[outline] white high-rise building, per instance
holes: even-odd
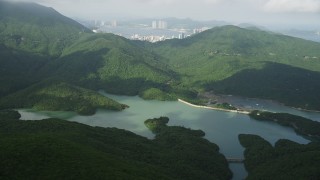
[[[152,27],[153,29],[157,29],[157,21],[152,21]]]
[[[112,28],[113,27],[117,27],[117,21],[115,20],[114,19],[111,23]]]
[[[155,29],[167,29],[168,27],[168,25],[166,21],[160,20],[158,21],[152,21],[152,28]]]
[[[164,21],[160,20],[158,23],[158,28],[161,29],[167,29],[168,25],[166,21]]]
[[[185,34],[184,33],[180,33],[182,34],[179,34],[179,39],[184,39],[185,38]]]

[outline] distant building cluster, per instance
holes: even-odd
[[[173,36],[169,37],[164,35],[160,36],[154,35],[144,36],[137,34],[132,35],[130,38],[132,40],[148,41],[153,43],[155,42],[162,41],[170,39],[183,39],[188,37],[191,35],[185,35],[184,33],[180,33],[178,36],[177,38],[177,36]]]
[[[155,29],[167,29],[168,27],[168,23],[166,21],[160,20],[158,21],[152,21],[152,28]]]
[[[134,40],[147,41],[151,42],[155,43],[153,42],[163,41],[167,39],[172,39],[164,36],[149,35],[151,36],[142,36],[138,34],[135,34],[129,39]]]
[[[104,26],[105,25],[105,21],[103,21],[95,20],[94,22],[94,26],[99,27],[100,26]]]
[[[109,21],[98,20],[94,20],[94,24],[93,24],[94,26],[100,28],[98,27],[108,26],[113,27],[117,27],[118,25],[117,21],[115,20],[110,21],[108,22]]]
[[[183,27],[179,27],[168,29],[168,22],[163,20],[154,20],[149,24],[133,24],[129,22],[118,24],[117,20],[106,21],[100,20],[95,20],[90,22],[90,26],[92,27],[92,31],[96,33],[107,33],[105,32],[111,33],[128,38],[128,39],[153,42],[163,41],[169,39],[183,39],[195,34],[200,33],[210,28],[205,27],[201,27],[194,29],[190,29]]]
[[[178,37],[178,39],[184,39],[186,37],[184,33],[180,33]]]
[[[207,30],[210,28],[207,27],[201,27],[203,28],[193,29],[193,34],[197,34]]]

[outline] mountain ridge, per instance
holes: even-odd
[[[104,90],[110,93],[132,95],[140,95],[149,99],[172,100],[182,97],[188,100],[198,101],[197,93],[207,91],[211,91],[223,94],[232,94],[249,97],[273,99],[291,106],[302,108],[320,110],[320,104],[316,90],[319,86],[315,82],[320,81],[318,74],[320,70],[320,43],[313,42],[272,33],[255,29],[246,29],[231,25],[213,28],[201,33],[182,40],[173,39],[153,44],[149,43],[132,41],[112,34],[95,34],[87,30],[83,32],[83,26],[49,8],[31,4],[30,7],[36,6],[41,13],[48,13],[42,19],[32,14],[25,18],[35,21],[24,22],[9,13],[5,16],[13,18],[7,26],[15,27],[22,24],[31,28],[14,30],[15,36],[8,35],[10,28],[0,32],[0,50],[2,58],[0,62],[3,66],[0,70],[1,80],[5,88],[0,91],[0,98],[32,85],[49,79],[57,81],[64,81],[69,84],[93,90]],[[23,40],[23,33],[29,33],[30,37],[46,34],[39,45],[34,45]],[[30,33],[30,29],[41,26],[46,21],[58,21],[52,24],[57,31],[44,29]],[[67,36],[67,38],[57,43],[57,39]],[[62,29],[69,29],[71,36]],[[294,92],[286,93],[289,87]],[[304,85],[299,85],[295,82],[303,82]],[[299,100],[293,100],[296,96],[299,96]],[[258,72],[259,76],[253,74]],[[4,12],[1,17],[5,17]],[[286,95],[279,98],[282,94]],[[21,5],[25,9],[29,9]]]
[[[137,95],[151,88],[167,88],[166,82],[173,81],[176,77],[175,73],[159,60],[159,58],[150,52],[141,48],[125,38],[111,34],[95,34],[75,21],[60,14],[51,8],[44,7],[33,3],[14,3],[1,1],[1,9],[0,18],[2,18],[0,28],[0,45],[1,59],[0,78],[2,85],[0,92],[0,97],[10,96],[10,99],[18,104],[15,106],[2,104],[2,108],[15,108],[22,107],[17,103],[19,99],[11,99],[15,97],[27,97],[31,95],[28,88],[36,84],[45,84],[49,87],[37,86],[31,87],[36,91],[35,87],[44,88],[50,91],[50,87],[46,82],[64,82],[71,86],[82,87],[88,89],[80,92],[82,96],[89,89],[96,91],[103,90],[117,94]],[[37,108],[50,107],[47,103],[42,106]],[[71,108],[66,107],[59,110],[67,110]],[[100,96],[97,92],[95,96]]]

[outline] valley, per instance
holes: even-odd
[[[2,67],[0,71],[2,86],[0,96],[4,97],[18,92],[40,82],[53,81],[61,82],[96,91],[101,89],[113,94],[132,95],[139,95],[147,99],[173,100],[182,99],[198,104],[204,103],[199,101],[198,94],[212,91],[217,94],[230,94],[253,98],[268,99],[280,102],[293,107],[311,110],[319,110],[320,106],[318,88],[320,63],[318,58],[305,59],[308,57],[320,57],[319,51],[320,47],[318,43],[255,29],[248,29],[231,26],[216,27],[182,40],[176,39],[155,43],[133,41],[111,34],[95,34],[83,26],[51,9],[47,9],[35,4],[14,6],[9,3],[1,2],[3,7],[19,9],[19,14],[12,14],[12,11],[1,11],[3,17],[0,36],[1,40],[1,61]],[[52,24],[45,24],[51,17],[58,25],[51,28]],[[21,21],[21,17],[27,15],[28,26],[24,25],[25,21]],[[45,38],[35,34],[44,34]],[[38,9],[30,13],[31,9]],[[39,42],[36,46],[35,41]],[[54,42],[59,44],[50,44]]]
[[[311,141],[297,134],[293,129],[272,123],[254,120],[247,115],[243,114],[199,108],[195,108],[176,101],[168,101],[144,100],[136,96],[121,96],[102,93],[106,96],[130,107],[122,111],[116,111],[98,110],[96,114],[92,116],[82,116],[69,112],[44,112],[25,110],[19,110],[22,116],[21,119],[26,120],[31,119],[35,119],[39,120],[52,117],[57,118],[62,118],[67,120],[89,125],[95,127],[112,127],[120,129],[125,129],[139,135],[153,140],[155,136],[145,125],[143,120],[164,116],[170,119],[168,125],[188,128],[196,130],[202,130],[205,134],[204,138],[218,145],[221,153],[227,158],[244,158],[244,150],[238,140],[238,134],[254,134],[262,137],[272,144],[281,139],[287,139],[302,144],[306,144]],[[320,122],[320,117],[319,113],[312,113],[299,111],[275,104],[265,103],[260,102],[260,106],[265,106],[266,110],[273,111],[285,112],[305,117]],[[233,179],[242,179],[248,175],[243,165],[239,163],[229,163],[229,167],[232,171],[233,175]],[[250,104],[246,99],[242,102]],[[256,103],[254,100],[252,103]]]
[[[312,168],[320,157],[318,151],[320,96],[320,43],[279,34],[254,28],[243,28],[232,25],[218,26],[183,39],[172,39],[154,43],[132,40],[117,35],[106,33],[93,33],[90,29],[50,8],[35,3],[0,1],[0,134],[1,158],[0,178],[17,179],[62,179],[104,179],[108,178],[131,179],[228,179],[257,179],[261,177],[272,177],[272,172],[280,173],[282,168],[289,175],[282,178],[292,178],[291,172],[296,171],[300,177],[320,177],[317,171]],[[244,164],[228,163],[228,159],[244,159]],[[266,153],[261,155],[259,149]]]

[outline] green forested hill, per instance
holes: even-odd
[[[260,66],[255,63],[264,61],[280,63],[315,71],[320,71],[320,67],[319,63],[320,59],[319,43],[314,42],[291,37],[258,30],[251,30],[233,26],[225,26],[214,28],[182,40],[176,39],[160,42],[155,44],[153,49],[156,53],[160,54],[168,59],[171,65],[176,67],[183,72],[188,72],[186,68],[192,65],[196,67],[201,67],[206,63],[207,65],[212,64],[209,68],[213,68],[219,61],[224,61],[230,66],[234,65],[236,67],[241,70],[247,66],[242,66],[249,62],[252,64],[249,68],[259,68]],[[228,75],[232,74],[235,71],[231,71]]]
[[[184,86],[195,87],[199,90],[210,91],[212,90],[217,93],[241,95],[248,97],[264,98],[277,100],[288,105],[309,109],[320,109],[320,96],[317,92],[319,88],[320,76],[320,44],[318,43],[282,35],[275,34],[258,30],[253,30],[245,29],[234,26],[223,26],[214,28],[194,36],[181,40],[176,39],[157,43],[153,45],[149,44],[144,46],[150,48],[159,55],[164,56],[168,64],[181,75]]]
[[[283,139],[276,142],[274,147],[268,142],[262,138],[258,136],[254,135],[250,135],[240,134],[239,138],[241,145],[245,147],[245,153],[244,151],[245,159],[244,163],[249,175],[246,179],[250,180],[261,179],[274,179],[278,180],[287,179],[319,179],[320,175],[319,167],[320,168],[319,162],[320,158],[320,143],[310,143],[305,145],[296,143],[289,140],[285,140]]]
[[[109,92],[120,94],[136,95],[141,91],[150,87],[165,87],[168,81],[175,79],[175,73],[159,60],[160,58],[145,50],[136,46],[130,41],[124,38],[110,34],[86,34],[81,36],[78,40],[69,47],[65,48],[61,57],[53,61],[43,68],[44,73],[53,69],[54,69],[53,76],[56,77],[61,77],[79,85],[93,89],[103,89]]]
[[[168,88],[167,82],[172,82],[176,77],[174,72],[166,65],[160,61],[161,57],[155,55],[137,46],[127,39],[111,34],[93,34],[88,29],[76,22],[60,14],[51,8],[44,7],[33,3],[16,3],[5,1],[1,1],[0,8],[0,65],[0,80],[1,84],[0,97],[4,97],[19,91],[20,92],[9,97],[12,102],[18,103],[20,100],[11,98],[26,97],[33,96],[32,91],[44,91],[43,87],[33,84],[52,82],[66,82],[72,86],[74,85],[94,90],[98,90],[102,89],[112,93],[121,94],[137,95],[151,88],[156,88],[161,91]],[[50,108],[47,103],[42,108],[50,109],[71,110],[65,106]],[[26,107],[32,105],[34,108],[34,101],[31,103],[19,103],[13,107]],[[2,104],[3,109],[9,106]],[[83,101],[81,107],[87,104]],[[74,109],[79,112],[79,107]]]
[[[33,84],[49,80],[61,81],[91,90],[104,90],[111,93],[133,95],[139,95],[147,99],[172,100],[182,97],[191,100],[196,100],[198,92],[211,91],[218,93],[277,100],[290,106],[316,110],[320,110],[320,95],[317,91],[320,87],[320,43],[299,39],[254,29],[250,30],[232,26],[217,27],[182,40],[175,39],[153,44],[149,43],[139,43],[111,34],[95,34],[76,22],[58,13],[53,9],[30,3],[11,3],[1,0],[0,23],[0,79],[1,83],[0,98],[29,87]]]
[[[232,175],[230,171],[226,160],[223,155],[218,152],[218,147],[214,144],[197,135],[190,134],[191,130],[180,128],[183,130],[178,131],[173,128],[170,132],[163,132],[163,136],[152,140],[136,135],[128,131],[111,128],[102,128],[89,126],[57,119],[49,119],[38,121],[25,121],[17,120],[19,114],[12,112],[6,112],[0,111],[0,179],[191,179],[231,179]],[[175,140],[175,148],[176,149],[167,148],[167,143],[171,143]],[[174,150],[179,148],[181,151]]]
[[[8,47],[22,51],[40,54],[47,56],[59,56],[63,48],[67,46],[83,32],[89,32],[91,31],[75,21],[60,14],[52,8],[48,8],[34,3],[13,2],[5,1],[0,1],[0,38],[1,42]]]
[[[1,97],[26,87],[49,76],[49,73],[41,74],[37,73],[47,62],[60,56],[64,48],[68,46],[82,34],[85,32],[89,33],[89,30],[75,21],[60,14],[51,8],[44,7],[34,3],[13,2],[7,1],[0,1],[0,65],[0,79],[1,83],[0,96]]]
[[[315,121],[299,116],[293,115],[286,113],[275,113],[255,110],[255,111],[250,112],[249,116],[254,119],[256,120],[263,121],[269,121],[274,122],[283,126],[291,127],[292,128],[299,134],[309,138],[312,140],[319,140],[320,138],[320,130],[319,132],[320,126],[320,122]]]

